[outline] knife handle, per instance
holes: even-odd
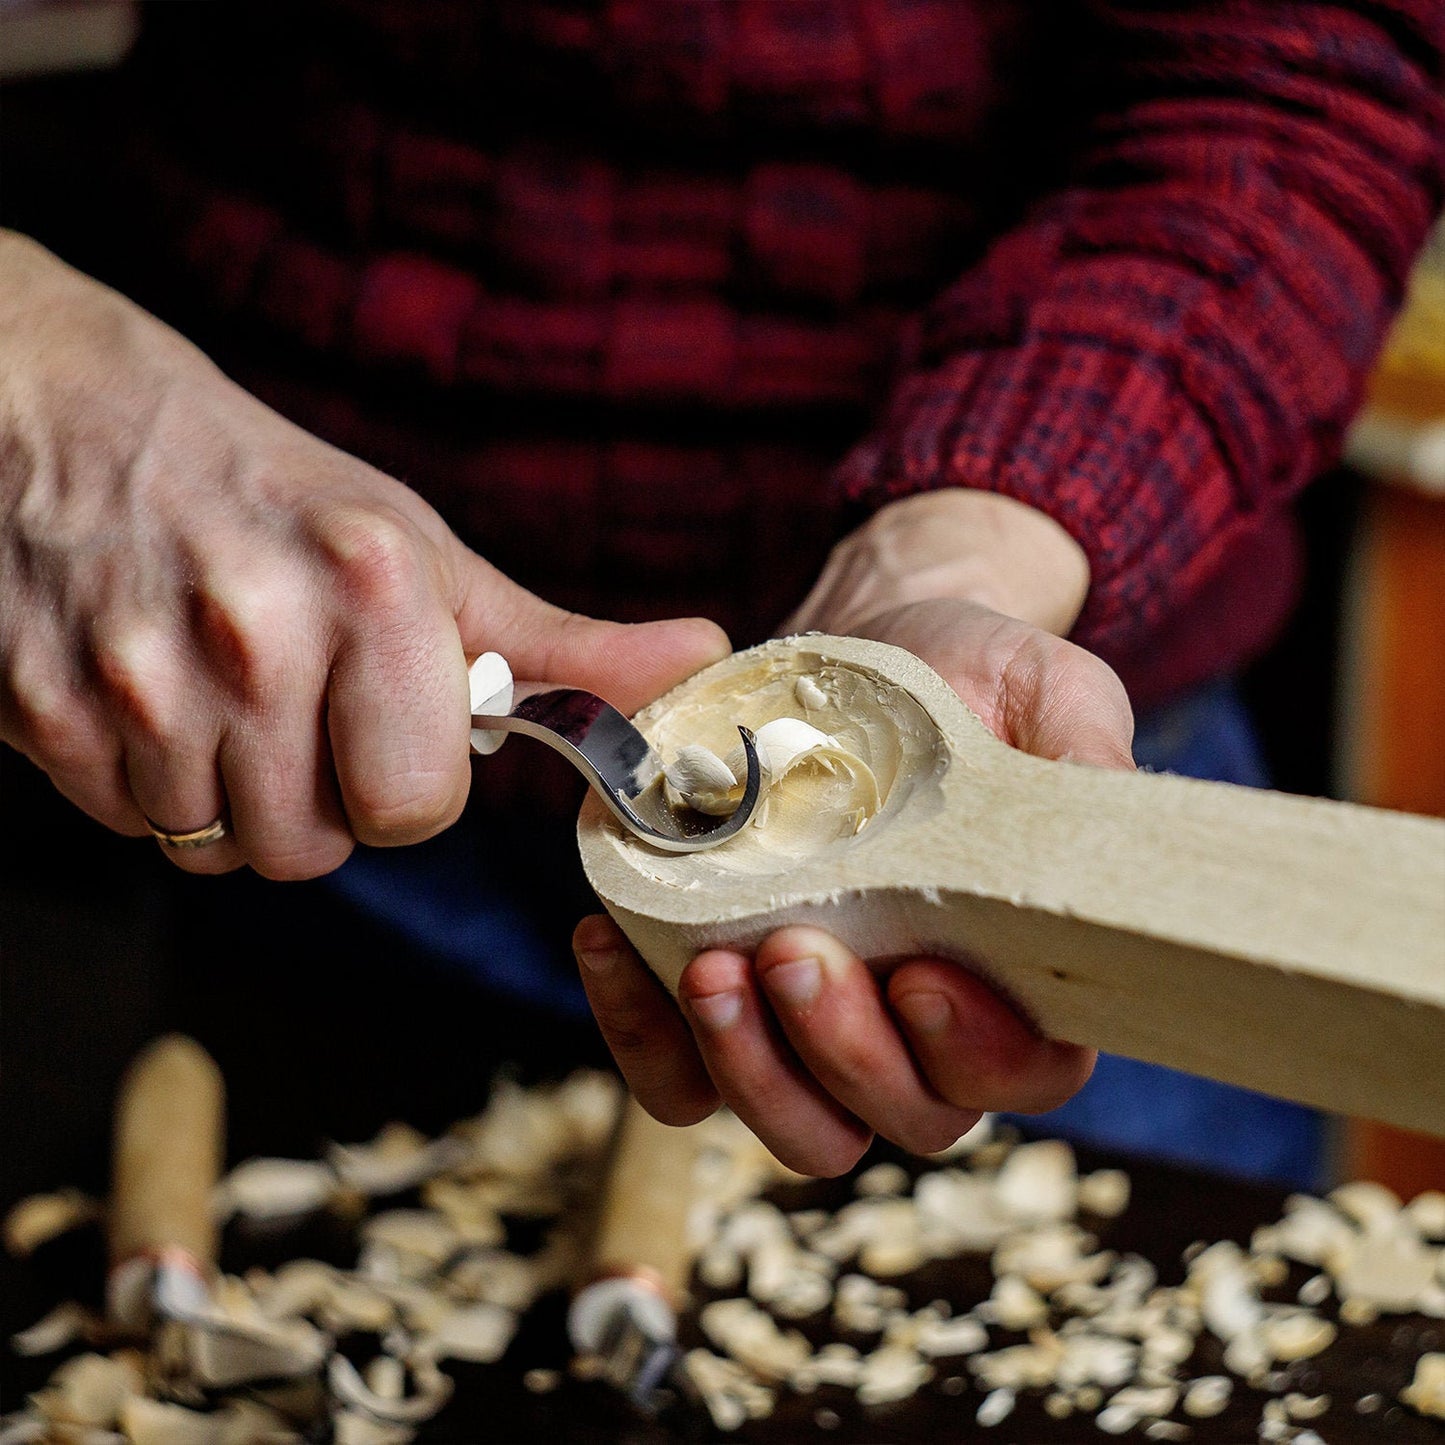
[[[630,1095],[624,1106],[601,1203],[592,1256],[594,1276],[643,1276],[675,1310],[684,1299],[691,1263],[686,1224],[695,1194],[694,1171],[699,1145],[698,1128],[679,1128],[658,1123]]]
[[[202,1274],[210,1274],[217,1258],[217,1231],[212,1210],[212,1195],[222,1167],[224,1120],[224,1085],[217,1065],[200,1045],[188,1037],[173,1033],[151,1043],[133,1060],[122,1079],[114,1117],[113,1168],[109,1223],[109,1247],[112,1270],[134,1259],[179,1253],[188,1256]]]

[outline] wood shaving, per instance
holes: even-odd
[[[217,1220],[223,1222],[236,1214],[255,1220],[285,1219],[317,1211],[329,1204],[339,1190],[340,1182],[334,1170],[327,1164],[311,1161],[270,1158],[256,1158],[239,1165],[217,1185],[213,1205]]]
[[[1074,1224],[1058,1223],[1010,1235],[1000,1242],[993,1255],[992,1263],[996,1275],[1019,1275],[1033,1288],[1045,1294],[1071,1283],[1094,1283],[1106,1276],[1114,1265],[1116,1256],[1109,1252],[1087,1254],[1095,1240]]]
[[[1113,1218],[1123,1214],[1130,1202],[1131,1184],[1128,1174],[1121,1169],[1101,1169],[1079,1178],[1077,1189],[1077,1202],[1080,1210],[1103,1218]]]
[[[970,1314],[948,1319],[937,1319],[924,1323],[917,1334],[916,1346],[920,1353],[930,1358],[970,1355],[982,1350],[988,1342],[988,1332],[982,1323]]]
[[[764,1381],[775,1382],[786,1379],[813,1353],[807,1339],[796,1331],[780,1329],[770,1316],[747,1299],[727,1299],[711,1302],[700,1312],[698,1323],[703,1332],[715,1346]]]
[[[127,1400],[121,1409],[119,1423],[126,1439],[132,1445],[300,1445],[301,1437],[280,1413],[249,1401],[234,1401],[213,1412],[194,1410],[177,1404],[136,1396]]]
[[[1402,1209],[1401,1199],[1386,1186],[1372,1181],[1354,1181],[1335,1188],[1326,1196],[1329,1202],[1351,1219],[1366,1233],[1392,1230],[1398,1220]]]
[[[26,1258],[43,1245],[73,1229],[97,1221],[101,1216],[101,1207],[98,1201],[76,1189],[64,1189],[51,1193],[32,1195],[20,1200],[8,1211],[0,1235],[8,1252],[17,1258]]]
[[[456,1163],[465,1151],[458,1140],[445,1138],[432,1141],[408,1125],[393,1122],[388,1124],[367,1144],[329,1146],[326,1161],[343,1184],[367,1196],[389,1195],[413,1188]]]
[[[1359,1302],[1383,1313],[1401,1313],[1413,1311],[1417,1297],[1434,1281],[1439,1252],[1425,1245],[1413,1232],[1391,1227],[1400,1216],[1398,1209],[1387,1224],[1377,1217],[1365,1231],[1333,1247],[1326,1261],[1337,1291],[1345,1303]]]
[[[978,1424],[985,1428],[991,1428],[1000,1424],[1012,1413],[1016,1400],[1016,1393],[1012,1388],[1000,1387],[991,1391],[979,1406],[975,1417]]]
[[[1049,1315],[1049,1304],[1025,1280],[1015,1275],[1000,1275],[996,1280],[990,1297],[979,1306],[979,1316],[1007,1330],[1026,1331],[1046,1322]]]
[[[908,1192],[911,1186],[911,1180],[908,1172],[896,1163],[880,1163],[869,1168],[859,1175],[854,1183],[854,1193],[861,1197],[876,1196],[897,1196]]]
[[[1287,1363],[1310,1358],[1320,1353],[1333,1342],[1338,1331],[1331,1322],[1304,1310],[1286,1309],[1269,1313],[1260,1326],[1264,1343],[1274,1360]]]
[[[1445,1419],[1445,1353],[1426,1353],[1418,1360],[1412,1381],[1401,1391],[1399,1397],[1402,1402],[1420,1414]]]
[[[948,1162],[972,1155],[993,1141],[995,1122],[993,1114],[982,1114],[976,1124],[950,1146],[929,1156],[932,1161],[938,1163]]]
[[[1186,1386],[1182,1406],[1184,1413],[1194,1418],[1209,1418],[1222,1413],[1228,1406],[1233,1394],[1233,1382],[1228,1376],[1214,1375],[1195,1378]]]
[[[703,1349],[692,1349],[683,1357],[682,1366],[684,1373],[702,1400],[717,1428],[726,1431],[738,1429],[749,1419],[766,1417],[772,1413],[776,1398],[775,1391],[762,1384],[738,1362]]]
[[[122,1351],[110,1356],[92,1353],[82,1354],[66,1361],[57,1368],[45,1388],[32,1397],[33,1404],[44,1419],[53,1424],[113,1428],[126,1401],[145,1392],[145,1372],[142,1358],[135,1351]]]
[[[1445,1191],[1424,1191],[1419,1194],[1404,1207],[1404,1215],[1422,1238],[1434,1241],[1445,1241]]]
[[[1308,1396],[1298,1392],[1288,1392],[1282,1400],[1290,1420],[1305,1420],[1316,1419],[1327,1413],[1332,1402],[1329,1395]]]
[[[1072,1220],[1078,1206],[1078,1182],[1072,1148],[1062,1141],[1044,1140],[1017,1146],[1003,1163],[994,1182],[996,1200],[1002,1211],[1019,1221],[1040,1223]]]
[[[97,1315],[74,1302],[66,1302],[53,1309],[33,1325],[11,1336],[11,1346],[19,1356],[30,1357],[55,1353],[80,1340],[91,1340],[99,1336],[103,1323]]]
[[[908,1398],[933,1377],[934,1368],[913,1350],[886,1344],[862,1358],[857,1388],[859,1401],[866,1405],[884,1404]]]
[[[482,1302],[455,1308],[447,1312],[435,1327],[416,1348],[416,1355],[436,1361],[452,1359],[492,1364],[502,1357],[516,1332],[518,1320],[513,1312],[497,1304]]]
[[[810,1393],[821,1385],[834,1385],[849,1389],[857,1389],[862,1373],[862,1355],[855,1347],[843,1342],[833,1342],[826,1345],[796,1368],[789,1377],[789,1386],[800,1393]]]
[[[1161,1419],[1152,1421],[1144,1427],[1144,1433],[1148,1439],[1168,1441],[1188,1441],[1192,1435],[1191,1429],[1181,1422]]]

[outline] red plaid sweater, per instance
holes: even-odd
[[[1438,1],[1035,4],[1005,0],[332,0],[307,8],[154,5],[133,69],[148,118],[139,152],[161,213],[151,299],[203,332],[245,381],[298,420],[415,484],[491,559],[554,600],[619,617],[708,612],[744,642],[765,634],[806,589],[831,539],[859,510],[929,487],[964,486],[1004,492],[1054,515],[1087,549],[1094,579],[1075,637],[1115,662],[1143,705],[1237,666],[1271,638],[1294,589],[1289,498],[1331,460],[1414,253],[1440,204],[1445,133],[1445,5]]]

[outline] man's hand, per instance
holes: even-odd
[[[1044,1038],[957,961],[921,958],[874,970],[823,929],[790,926],[771,935],[752,957],[725,949],[703,953],[682,973],[677,1008],[608,918],[595,916],[580,924],[575,940],[585,985],[605,1037],[637,1098],[660,1120],[691,1123],[726,1101],[782,1162],[804,1173],[832,1175],[852,1167],[876,1132],[917,1153],[936,1152],[961,1135],[984,1110],[1042,1111],[1066,1101],[1090,1076],[1093,1052]],[[1077,545],[1051,521],[1004,498],[956,492],[896,504],[841,545],[790,627],[845,631],[906,647],[936,668],[1002,740],[1038,755],[1109,767],[1131,768],[1132,715],[1122,686],[1107,665],[1046,629],[1067,630],[1083,601],[1088,575]],[[995,609],[1002,604],[1039,619],[1039,623]]]
[[[505,654],[518,678],[593,687],[623,708],[635,709],[728,650],[720,629],[700,619],[627,627],[572,615],[540,601],[464,547],[429,506],[402,484],[299,430],[230,382],[194,348],[145,313],[18,236],[0,234],[0,736],[33,759],[85,811],[122,834],[199,829],[224,815],[231,831],[223,841],[171,855],[183,868],[212,874],[248,863],[272,878],[314,877],[340,865],[357,841],[400,845],[433,835],[458,816],[469,785],[467,657],[492,648]]]

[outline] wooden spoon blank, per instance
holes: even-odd
[[[718,945],[750,950],[777,926],[806,922],[826,927],[871,961],[934,954],[963,960],[1014,1000],[1043,1033],[1336,1110],[1445,1135],[1445,821],[1159,774],[1114,772],[1031,757],[998,741],[940,677],[908,652],[865,640],[811,635],[769,643],[706,669],[640,714],[637,721],[656,745],[670,718],[704,697],[726,728],[739,721],[763,674],[831,675],[909,694],[936,732],[890,785],[884,808],[860,833],[794,858],[768,858],[744,835],[709,852],[667,859],[628,836],[589,798],[578,837],[588,877],[605,906],[669,989],[696,952]]]

